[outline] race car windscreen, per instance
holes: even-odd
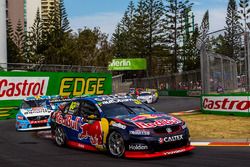
[[[35,101],[31,100],[33,101],[24,101],[22,105],[23,110],[24,109],[37,107],[41,107],[46,106],[46,101],[44,100],[33,100]]]
[[[133,101],[128,101],[130,102],[123,102],[117,103],[105,104],[101,106],[102,111],[103,111],[105,116],[110,117],[126,115],[134,114],[138,115],[139,114],[151,114],[155,112],[153,109],[143,104],[137,104]]]

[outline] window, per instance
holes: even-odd
[[[98,119],[100,116],[99,112],[96,106],[94,105],[96,104],[94,104],[89,101],[83,101],[81,104],[80,110],[78,111],[80,111],[80,115],[84,117],[89,117],[87,116],[93,115],[97,117]]]

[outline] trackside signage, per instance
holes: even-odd
[[[146,59],[140,58],[135,58],[133,59],[113,59],[111,63],[109,64],[108,69],[111,70],[146,70],[147,68],[147,63]]]
[[[250,103],[249,96],[203,96],[202,99],[202,109],[205,111],[211,111],[228,112],[233,112],[248,113],[250,109]]]
[[[49,79],[49,77],[1,77],[0,80],[0,100],[17,100],[22,99],[28,96],[39,96],[46,95]]]
[[[92,95],[112,94],[112,75],[108,73],[87,73],[65,72],[0,72],[0,120],[12,118],[15,118],[18,108],[24,98],[32,96],[55,95],[68,96],[72,97],[75,96],[79,96],[87,94]]]
[[[107,73],[78,73],[56,72],[0,72],[0,101],[6,101],[0,103],[0,107],[7,105],[7,101],[17,101],[20,103],[21,100],[27,97],[32,96],[54,95],[69,96],[71,97],[76,96],[80,96],[86,94],[90,95],[94,95],[111,94],[112,90],[112,75]],[[12,102],[11,106],[14,104]]]

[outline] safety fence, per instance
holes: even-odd
[[[138,88],[149,88],[161,90],[167,91],[165,90],[201,90],[201,81],[200,70],[196,70],[192,71],[184,72],[180,73],[172,74],[161,76],[152,77],[148,78],[138,78],[125,80],[131,82],[132,82],[131,87]]]

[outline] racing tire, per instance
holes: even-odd
[[[119,158],[124,156],[125,150],[125,145],[123,137],[119,132],[114,131],[108,136],[108,140],[107,147],[110,154],[112,156],[116,158]]]
[[[56,145],[61,147],[66,145],[66,136],[64,131],[62,127],[58,126],[56,126],[54,133],[54,140],[56,144]]]

